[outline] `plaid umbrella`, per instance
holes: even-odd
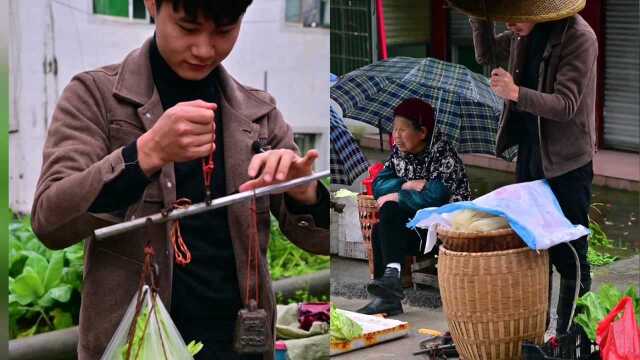
[[[436,114],[436,131],[443,131],[447,139],[452,142],[460,153],[481,153],[495,155],[495,140],[503,105],[502,100],[497,97],[490,88],[488,79],[467,69],[466,67],[430,58],[422,59],[398,57],[368,65],[342,76],[330,91],[330,97],[344,110],[343,116],[370,124],[390,133],[393,125],[393,110],[403,100],[409,98],[419,98],[431,104]]]
[[[342,119],[332,106],[330,106],[330,166],[332,183],[339,184],[351,185],[355,179],[367,170],[368,166],[368,162],[366,158]]]

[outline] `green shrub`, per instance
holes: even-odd
[[[18,219],[14,218],[10,224],[9,239],[9,297],[10,337],[14,338],[33,335],[37,333],[67,328],[77,324],[79,312],[80,296],[82,285],[83,251],[83,244],[74,245],[64,250],[54,251],[48,249],[42,245],[32,232],[29,217]]]

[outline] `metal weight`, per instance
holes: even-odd
[[[268,330],[270,325],[267,320],[267,312],[263,309],[258,309],[256,301],[252,299],[249,302],[249,307],[244,309],[239,310],[236,322],[233,347],[238,354],[261,354],[268,350],[267,342],[268,340]]]

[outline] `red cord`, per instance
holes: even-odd
[[[246,277],[245,286],[245,304],[249,304],[250,296],[251,266],[252,258],[254,259],[254,268],[255,290],[255,299],[258,304],[260,295],[259,292],[259,266],[260,260],[259,247],[259,238],[257,228],[257,216],[256,205],[255,190],[254,195],[251,200],[250,208],[251,214],[250,219],[249,246]]]
[[[174,252],[175,258],[176,263],[181,266],[185,266],[190,263],[192,256],[181,235],[180,226],[179,220],[175,220],[172,226],[170,236]],[[182,198],[175,201],[172,205],[172,209],[176,209],[185,208],[191,205],[191,201],[186,198]]]
[[[204,182],[205,188],[206,190],[210,189],[211,182],[212,176],[214,169],[214,157],[215,149],[214,145],[215,137],[215,123],[216,122],[212,121],[212,134],[211,149],[209,153],[207,161],[203,158],[202,163]]]

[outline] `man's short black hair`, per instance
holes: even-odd
[[[214,24],[222,26],[236,23],[246,10],[253,0],[157,0],[156,3],[158,10],[164,2],[170,2],[174,11],[184,10],[186,16],[195,20],[201,12],[205,18],[212,20]]]

